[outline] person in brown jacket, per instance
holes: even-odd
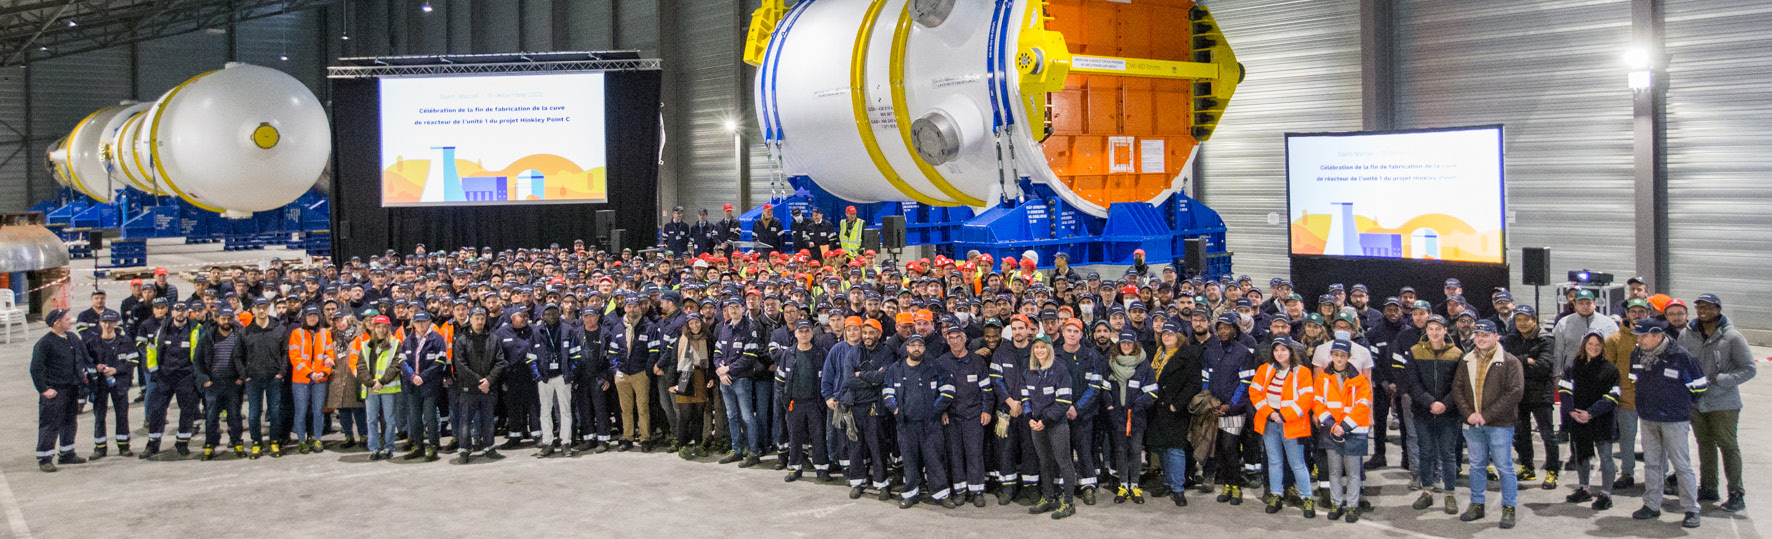
[[[1636,484],[1634,477],[1637,463],[1635,453],[1637,446],[1639,420],[1635,402],[1635,380],[1631,377],[1632,353],[1637,347],[1637,336],[1630,331],[1618,331],[1604,339],[1604,356],[1619,372],[1619,387],[1621,391],[1615,415],[1615,421],[1620,445],[1615,454],[1623,461],[1619,467],[1619,476],[1612,485],[1613,490],[1628,488]],[[1633,299],[1626,302],[1626,323],[1633,328],[1637,321],[1650,317],[1650,308],[1645,300]]]
[[[354,447],[358,438],[368,439],[364,404],[356,374],[355,355],[349,345],[356,343],[359,331],[348,310],[342,309],[332,314],[332,342],[346,344],[334,347],[333,361],[336,366],[333,371],[325,405],[325,410],[337,412],[341,430],[346,438],[338,448],[347,449]]]
[[[1499,471],[1503,504],[1500,528],[1512,528],[1516,519],[1517,477],[1508,471],[1514,470],[1512,462],[1512,444],[1519,403],[1524,393],[1524,370],[1520,361],[1500,347],[1499,330],[1492,320],[1481,320],[1476,323],[1473,337],[1474,349],[1465,355],[1454,379],[1453,399],[1460,413],[1465,416],[1464,436],[1470,455],[1470,504],[1459,520],[1468,522],[1484,518],[1487,474],[1481,469],[1487,465]]]

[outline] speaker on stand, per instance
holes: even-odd
[[[1534,307],[1542,312],[1539,304],[1541,300],[1541,287],[1552,284],[1550,278],[1549,247],[1524,247],[1522,251],[1522,284],[1535,286],[1535,296]]]
[[[882,225],[879,235],[882,248],[890,252],[894,261],[898,258],[900,250],[906,246],[906,218],[902,215],[889,215],[882,218]]]
[[[1184,240],[1185,244],[1184,260],[1186,268],[1186,278],[1205,276],[1208,270],[1206,240],[1205,238],[1189,238]]]

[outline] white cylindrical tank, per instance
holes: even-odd
[[[915,201],[930,205],[987,207],[1022,195],[1020,177],[1045,185],[1067,206],[1103,218],[1113,203],[1161,201],[1183,182],[1197,144],[1208,137],[1242,72],[1207,12],[1189,0],[1137,2],[1051,2],[1044,0],[802,0],[775,21],[758,64],[753,105],[769,147],[786,176],[807,176],[829,193],[854,202]]]
[[[115,190],[129,185],[111,174],[104,150],[109,138],[109,125],[134,103],[130,102],[97,110],[82,119],[63,140],[61,148],[52,152],[52,162],[56,164],[57,176],[70,187],[100,202],[110,203],[115,197]]]
[[[137,153],[143,153],[149,168],[176,194],[198,207],[235,216],[269,210],[288,204],[312,187],[329,161],[331,138],[325,111],[310,91],[295,78],[274,69],[232,62],[226,68],[199,75],[166,92],[140,120]]]

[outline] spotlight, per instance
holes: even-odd
[[[278,58],[282,61],[287,61],[288,59],[289,58],[285,55],[283,55]]]
[[[738,128],[737,121],[728,119],[730,120],[725,120],[724,127],[727,132],[732,133],[736,132]]]
[[[1614,279],[1613,274],[1601,272],[1595,272],[1585,269],[1569,271],[1568,276],[1569,281],[1583,285],[1603,287],[1612,283]]]
[[[68,27],[75,27],[79,25],[74,21],[75,20],[70,19],[66,23]]]
[[[421,11],[424,13],[431,13],[434,9],[428,1],[421,6]]]
[[[1645,48],[1635,47],[1626,51],[1623,56],[1625,64],[1632,70],[1645,70],[1650,68],[1652,59],[1650,53]]]
[[[1628,73],[1627,78],[1627,84],[1630,89],[1635,92],[1645,92],[1653,87],[1653,72],[1649,70],[1645,69],[1643,70],[1634,70]]]

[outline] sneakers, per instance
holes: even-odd
[[[1332,504],[1328,506],[1329,508],[1327,515],[1328,520],[1333,521],[1340,520],[1345,513],[1345,509],[1341,506]]]
[[[1629,475],[1622,475],[1615,480],[1612,486],[1614,490],[1620,490],[1634,486],[1636,484],[1634,478]]]
[[[1447,493],[1444,498],[1444,510],[1445,514],[1452,515],[1457,514],[1457,502],[1455,497],[1452,493]]]
[[[1426,510],[1434,504],[1433,494],[1430,492],[1423,492],[1422,495],[1410,506],[1416,510]]]
[[[1699,515],[1697,512],[1686,512],[1684,517],[1681,522],[1681,526],[1685,528],[1691,529],[1700,527],[1701,523]]]
[[[1498,526],[1502,529],[1510,529],[1514,527],[1516,519],[1516,508],[1513,506],[1504,506],[1502,510],[1502,515]]]
[[[203,461],[210,461],[214,459],[215,453],[215,447],[212,445],[205,445],[203,452],[200,458]]]
[[[1230,498],[1229,503],[1232,505],[1240,505],[1243,500],[1241,492],[1241,487],[1237,486],[1229,486]]]
[[[1578,489],[1565,497],[1565,501],[1569,503],[1580,503],[1592,500],[1595,497],[1584,488]]]
[[[1347,510],[1345,517],[1345,522],[1352,524],[1353,523],[1357,523],[1363,510],[1357,506]]]
[[[1315,506],[1316,508],[1315,500],[1310,498],[1304,498],[1301,503],[1304,518],[1311,519],[1316,516]]]
[[[1028,509],[1028,514],[1040,514],[1058,510],[1062,504],[1058,500],[1050,498],[1043,498],[1037,503]]]
[[[1459,521],[1468,522],[1478,520],[1485,518],[1485,506],[1471,502],[1465,512],[1459,516]]]
[[[739,465],[740,468],[748,468],[756,466],[760,463],[760,458],[753,454],[751,455],[747,455]]]
[[[324,453],[324,448],[322,442],[317,438],[312,441],[311,445],[313,453]]]
[[[1280,495],[1276,494],[1268,494],[1265,499],[1265,503],[1264,512],[1268,514],[1274,514],[1280,511],[1282,507],[1282,499]]]
[[[1074,515],[1076,511],[1074,504],[1070,503],[1064,503],[1059,506],[1057,510],[1050,515],[1053,520],[1060,520]]]
[[[1131,490],[1130,498],[1133,503],[1137,504],[1141,504],[1145,503],[1145,497],[1142,489],[1138,487],[1133,487]]]
[[[270,444],[270,456],[274,458],[280,458],[283,454],[279,443],[274,442]]]
[[[1545,490],[1554,490],[1558,485],[1558,472],[1554,470],[1547,470],[1545,473],[1545,479],[1541,488]]]
[[[535,454],[535,458],[546,458],[554,454],[556,450],[553,445],[543,445],[539,451]]]
[[[1661,511],[1646,506],[1644,506],[1631,514],[1631,517],[1636,520],[1648,520],[1660,518]]]
[[[495,449],[487,449],[482,453],[481,457],[491,460],[500,460],[506,458]]]
[[[296,452],[299,454],[306,454],[310,453],[311,446],[305,442],[298,442],[296,445]]]
[[[242,459],[247,458],[247,452],[242,444],[235,444],[232,448],[236,459]]]
[[[1536,480],[1537,477],[1535,471],[1529,466],[1523,464],[1518,467],[1517,480],[1523,482]]]
[[[1116,491],[1113,501],[1117,504],[1122,504],[1126,502],[1128,498],[1128,489],[1122,485]]]
[[[1593,503],[1591,507],[1596,511],[1603,511],[1611,508],[1613,506],[1610,496],[1601,493]]]
[[[1095,505],[1097,498],[1096,496],[1097,488],[1093,486],[1086,486],[1081,489],[1082,490],[1080,497],[1084,504],[1091,506]]]
[[[439,459],[436,447],[427,447],[424,452],[424,462],[435,462]]]
[[[1219,493],[1215,500],[1219,503],[1227,503],[1231,498],[1232,486],[1227,485],[1220,488]]]
[[[354,448],[357,442],[353,436],[347,435],[343,441],[339,446],[340,449],[349,449]]]
[[[418,446],[414,446],[414,448],[401,457],[404,460],[414,460],[424,456],[424,451],[422,447]],[[273,445],[273,451],[275,451],[275,445]],[[274,457],[275,453],[273,453]]]
[[[732,452],[718,460],[718,464],[729,464],[743,460],[744,458],[743,454],[736,452]]]
[[[263,446],[257,443],[255,443],[252,448],[249,458],[255,460],[261,457]]]
[[[1742,492],[1731,492],[1726,501],[1719,506],[1719,509],[1733,513],[1743,511],[1746,507],[1744,499],[1745,494]]]

